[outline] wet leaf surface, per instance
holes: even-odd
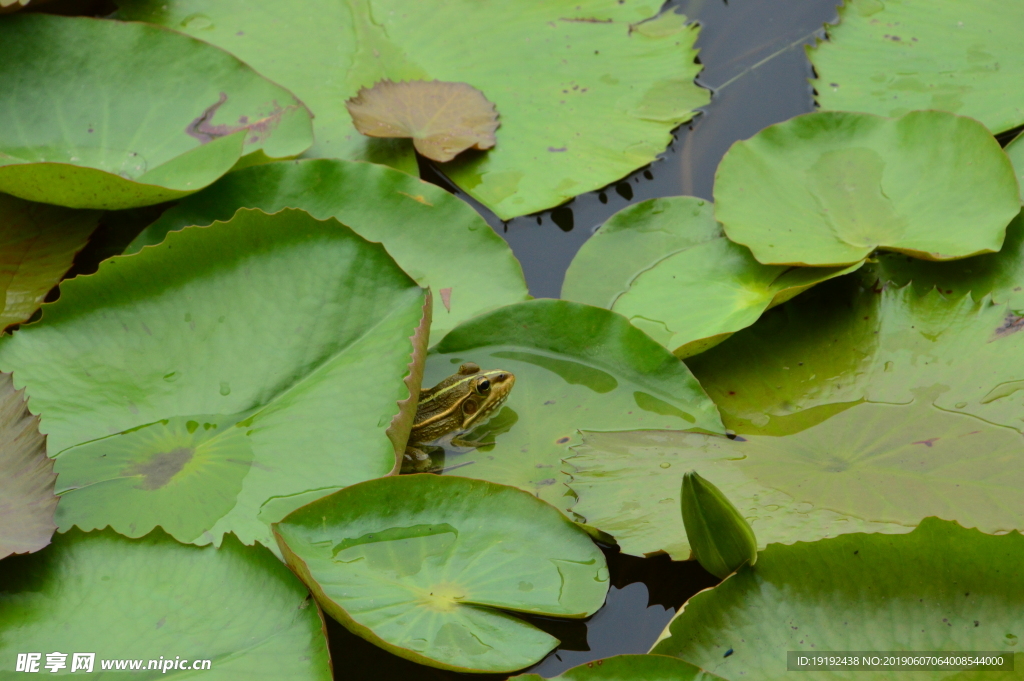
[[[605,557],[588,536],[551,506],[518,489],[465,478],[413,475],[372,480],[346,489],[297,510],[273,527],[288,564],[310,587],[326,611],[354,633],[404,658],[443,669],[486,672],[515,671],[541,659],[559,641],[516,617],[510,611],[579,619],[591,615],[602,605],[609,585]]]
[[[26,386],[31,408],[40,413],[62,496],[56,521],[62,529],[111,527],[123,534],[138,538],[159,525],[181,542],[219,543],[224,532],[234,532],[246,543],[272,544],[268,527],[256,517],[264,503],[273,498],[273,512],[262,516],[267,522],[342,486],[391,473],[408,433],[408,418],[392,444],[386,432],[410,391],[403,382],[415,341],[425,345],[425,335],[415,333],[423,315],[424,292],[393,263],[381,245],[368,243],[335,220],[319,221],[300,211],[288,210],[272,215],[247,208],[228,222],[171,233],[161,245],[105,261],[96,274],[65,282],[60,299],[44,308],[43,319],[0,343],[0,365],[14,371],[16,384]]]
[[[18,653],[43,652],[38,671],[48,675],[46,652],[60,651],[66,654],[64,674],[85,672],[72,669],[75,651],[96,653],[92,671],[96,678],[124,678],[126,671],[102,671],[101,660],[142,660],[142,678],[175,678],[204,674],[220,678],[280,678],[327,681],[332,677],[321,615],[301,582],[264,547],[244,547],[233,537],[227,537],[220,549],[183,546],[160,532],[132,541],[109,530],[86,533],[73,530],[55,537],[52,546],[34,555],[8,558],[0,562],[0,653],[8,670],[13,670]],[[209,671],[173,670],[145,671],[149,661],[161,659],[210,660]]]
[[[180,202],[142,232],[126,251],[132,254],[144,246],[161,242],[168,231],[230,219],[239,207],[256,208],[272,213],[285,208],[302,208],[318,219],[335,218],[368,240],[381,242],[400,267],[424,287],[430,287],[435,297],[430,340],[435,343],[460,322],[500,306],[526,300],[527,293],[521,267],[506,244],[470,206],[438,187],[395,170],[372,164],[323,159],[267,163],[231,173],[212,186]]]
[[[372,88],[362,88],[356,96],[345,103],[358,131],[367,136],[389,138],[412,138],[417,151],[428,158],[441,162],[451,161],[457,154],[468,149],[488,150],[496,145],[494,132],[498,126],[498,114],[482,92],[465,83],[454,83],[435,81],[411,81],[395,82],[385,80],[374,84]]]
[[[766,314],[760,322],[703,355],[690,359],[689,365],[721,409],[725,423],[739,433],[782,435],[802,430],[830,416],[838,405],[866,400],[879,403],[931,405],[954,414],[968,414],[990,424],[1024,430],[1019,414],[1024,394],[1015,388],[1024,376],[1017,347],[1024,340],[1018,316],[1006,305],[974,300],[971,296],[941,293],[937,288],[921,295],[911,287],[881,286],[871,267],[862,272],[827,283]]]
[[[573,510],[588,525],[613,537],[625,553],[641,556],[663,551],[676,560],[689,560],[692,556],[680,512],[680,485],[685,471],[694,470],[718,487],[752,525],[759,547],[775,542],[811,541],[844,533],[862,531],[897,533],[909,532],[913,527],[884,522],[872,522],[808,502],[791,494],[803,480],[790,481],[788,494],[756,476],[766,466],[787,463],[768,449],[769,438],[762,442],[734,442],[727,438],[682,432],[639,431],[614,433],[584,433],[583,444],[574,448],[576,455],[565,461],[572,466],[569,485],[578,500]],[[752,471],[747,458],[763,467]],[[775,476],[785,478],[786,470]]]
[[[848,267],[815,268],[762,265],[751,256],[749,249],[725,239],[713,218],[711,203],[691,197],[673,197],[648,201],[627,208],[609,219],[582,248],[567,273],[563,297],[604,306],[627,317],[629,321],[682,359],[697,354],[723,341],[734,332],[755,322],[766,309],[789,299],[817,283],[856,270],[861,262]]]
[[[768,313],[760,322],[688,363],[722,411],[724,424],[743,437],[734,439],[683,433],[587,434],[585,446],[576,448],[570,485],[580,500],[572,509],[593,526],[615,537],[626,552],[640,554],[663,550],[684,559],[689,550],[678,519],[658,509],[678,502],[677,489],[683,471],[692,468],[721,488],[752,524],[759,543],[807,541],[852,531],[905,532],[927,516],[936,516],[993,533],[1024,528],[1024,507],[1015,501],[1024,468],[1024,448],[1020,439],[1024,370],[1019,361],[1020,318],[1004,305],[960,295],[879,285],[872,268],[828,283]]]
[[[1024,215],[1019,215],[1008,225],[1003,247],[999,252],[946,262],[934,262],[922,260],[896,253],[880,253],[875,256],[877,262],[872,269],[884,281],[900,286],[911,284],[916,292],[924,294],[933,289],[944,295],[959,297],[969,293],[977,302],[989,296],[993,302],[1008,305],[1011,310],[1024,311]]]
[[[745,567],[715,588],[696,594],[673,620],[651,653],[676,656],[727,679],[783,679],[793,675],[786,671],[785,651],[953,651],[996,651],[1014,658],[1014,666],[1024,663],[1024,656],[1015,650],[1024,595],[1016,568],[1024,558],[1024,540],[1019,533],[993,537],[947,522],[929,518],[910,534],[895,536],[880,534],[855,534],[792,546],[772,545],[762,552],[755,567]],[[887,679],[968,679],[963,671],[888,671]],[[863,672],[813,672],[822,678],[852,679]],[[985,671],[983,677],[1010,681],[1018,672]]]
[[[884,2],[877,0],[855,0],[840,9],[840,25],[829,28],[829,40],[807,51],[819,78],[813,82],[820,107],[826,110],[862,111],[887,116],[901,116],[913,109],[938,109],[976,118],[996,134],[1024,124],[1024,96],[1014,87],[1024,75],[1024,57],[1017,48],[1021,37],[1020,27],[1024,22],[1024,8],[992,0],[980,0],[966,4],[955,0]]]
[[[499,412],[487,423],[472,430],[465,439],[487,443],[473,450],[449,449],[434,462],[445,467],[444,473],[483,479],[519,487],[565,510],[573,503],[566,495],[563,459],[571,453],[570,446],[579,442],[578,430],[676,429],[691,428],[712,432],[723,432],[716,409],[682,363],[619,315],[603,309],[566,301],[538,300],[502,308],[459,326],[439,343],[428,358],[423,385],[432,386],[457,370],[464,361],[476,362],[483,370],[502,369],[515,374],[516,384]]]
[[[975,120],[938,111],[918,111],[893,119],[850,112],[823,112],[807,114],[767,128],[750,139],[735,143],[720,162],[715,185],[715,214],[729,238],[750,248],[759,263],[830,266],[854,264],[879,248],[930,260],[949,260],[1000,250],[1007,224],[1021,211],[1018,190],[1011,164],[991,134]]]
[[[651,199],[629,206],[609,217],[580,248],[569,267],[561,291],[561,298],[609,309],[618,298],[628,290],[631,283],[639,274],[650,269],[667,256],[720,237],[723,233],[713,216],[713,203],[694,197],[668,197]]]
[[[316,115],[316,142],[310,155],[387,163],[409,172],[417,172],[410,143],[368,138],[358,133],[340,103],[380,81],[436,80],[466,83],[485,93],[502,117],[495,147],[486,153],[467,152],[443,167],[445,175],[504,220],[556,206],[581,193],[603,187],[654,160],[670,143],[672,129],[692,118],[709,100],[709,93],[692,82],[701,67],[694,62],[697,27],[671,11],[656,17],[659,5],[645,1],[563,0],[522,4],[481,5],[473,0],[426,0],[410,5],[402,0],[317,0],[300,13],[275,0],[230,0],[214,3],[197,0],[131,0],[119,3],[118,17],[166,25],[228,50],[261,73],[293,91]]]
[[[7,111],[9,133],[0,143],[0,191],[31,200],[79,208],[121,209],[154,204],[196,192],[230,170],[243,157],[242,163],[298,155],[312,143],[311,114],[291,93],[269,81],[230,54],[187,36],[151,25],[26,13],[4,19],[0,27],[4,58],[0,66],[0,107]]]
[[[38,432],[38,419],[29,413],[21,391],[15,391],[10,374],[0,374],[0,560],[13,553],[25,553],[37,551],[48,545],[56,526],[52,520],[58,499],[54,494],[53,462],[46,456],[45,437]]]

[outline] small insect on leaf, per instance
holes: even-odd
[[[428,158],[441,162],[451,161],[458,153],[470,148],[484,150],[492,148],[496,144],[495,131],[499,125],[497,112],[494,105],[477,89],[465,83],[433,81],[414,81],[396,82],[385,80],[377,82],[372,88],[362,88],[356,96],[345,103],[357,129],[364,135],[375,137],[412,138],[417,151]]]

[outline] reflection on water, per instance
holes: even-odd
[[[499,234],[506,239],[521,262],[531,294],[537,297],[559,297],[564,273],[578,249],[606,219],[629,204],[656,197],[688,195],[711,199],[714,174],[723,155],[733,142],[749,138],[763,128],[814,109],[813,90],[808,80],[814,75],[803,48],[824,35],[823,23],[837,21],[839,0],[670,0],[665,7],[674,8],[702,25],[696,45],[704,68],[696,81],[713,92],[711,101],[693,121],[677,129],[666,152],[654,163],[601,190],[584,194],[556,209],[503,222],[479,203],[456,189],[430,161],[420,160],[421,176],[459,195],[478,210]]]

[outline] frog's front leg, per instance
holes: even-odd
[[[401,468],[402,473],[424,472],[432,469],[433,465],[433,461],[427,452],[414,446],[407,446],[405,452]]]
[[[423,450],[414,446],[410,445],[406,447],[404,458],[405,462],[421,462],[430,459],[429,454]]]

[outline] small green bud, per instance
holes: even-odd
[[[720,578],[724,578],[745,563],[754,564],[757,558],[757,542],[751,526],[735,507],[718,488],[693,471],[684,474],[681,491],[681,506],[684,525],[690,546],[699,563],[708,571]]]

